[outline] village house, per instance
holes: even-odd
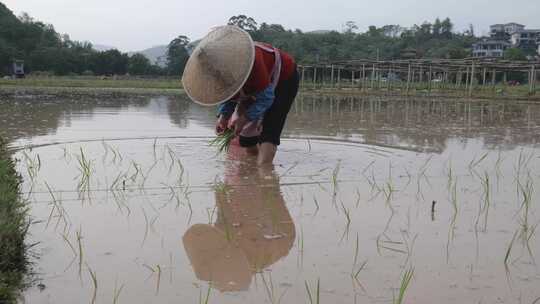
[[[505,50],[512,46],[509,42],[501,40],[495,40],[485,39],[481,41],[473,44],[473,57],[503,57]]]
[[[474,57],[503,57],[505,50],[512,47],[530,50],[538,50],[538,54],[540,54],[540,29],[526,29],[524,25],[514,22],[503,24],[495,24],[490,26],[490,32],[489,36],[474,44],[472,52]]]

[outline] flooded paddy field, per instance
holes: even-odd
[[[472,303],[534,303],[540,296],[540,270],[537,265],[540,242],[538,238],[540,173],[540,105],[512,102],[468,102],[463,100],[344,98],[300,96],[291,110],[286,129],[273,169],[258,168],[233,145],[228,155],[216,155],[216,148],[207,146],[213,136],[215,111],[192,104],[184,98],[160,97],[128,99],[41,100],[34,98],[18,98],[1,102],[2,135],[9,139],[24,180],[23,195],[28,201],[33,222],[28,243],[38,243],[33,247],[35,284],[25,292],[23,303]]]

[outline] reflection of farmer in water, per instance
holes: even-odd
[[[225,181],[224,185],[215,189],[215,193],[217,209],[217,218],[214,225],[202,224],[195,224],[187,230],[183,237],[184,246],[195,273],[198,279],[212,282],[214,288],[223,291],[236,291],[248,289],[254,274],[271,265],[288,254],[293,245],[295,238],[295,228],[288,210],[280,192],[278,177],[268,168],[260,167],[258,171],[253,169],[253,165],[248,162],[238,163],[231,163],[225,174]],[[232,146],[230,155],[238,155],[239,146]]]
[[[249,34],[236,26],[222,26],[214,29],[200,42],[188,60],[183,75],[182,82],[188,96],[194,101],[202,105],[213,105],[220,104],[216,132],[220,134],[231,128],[239,137],[240,145],[258,156],[258,164],[272,163],[288,113],[298,91],[299,77],[294,60],[290,55],[267,44],[253,42]]]

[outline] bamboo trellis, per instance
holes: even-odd
[[[476,88],[494,87],[498,85],[516,85],[507,81],[509,73],[523,73],[526,77],[526,83],[528,87],[528,94],[532,95],[536,93],[537,74],[540,69],[540,61],[513,61],[490,58],[468,58],[466,59],[436,59],[388,60],[382,61],[363,59],[328,62],[305,65],[299,65],[302,77],[302,86],[306,87],[305,77],[311,76],[312,88],[356,88],[361,90],[374,89],[391,89],[398,88],[406,92],[414,88],[418,89],[420,83],[423,89],[430,92],[434,89],[455,89],[460,90],[471,96]]]

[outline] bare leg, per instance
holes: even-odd
[[[247,154],[253,156],[257,156],[259,152],[259,149],[257,145],[254,146],[245,148],[247,149],[246,150]]]
[[[271,164],[272,163],[275,156],[277,150],[277,146],[272,143],[264,142],[259,146],[258,164],[261,165]]]

